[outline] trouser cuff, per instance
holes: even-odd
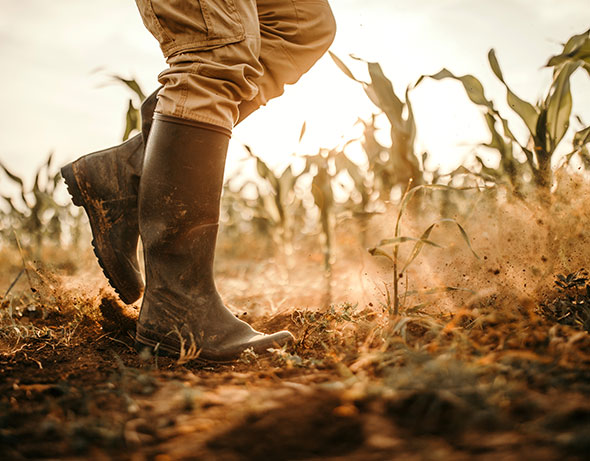
[[[222,126],[211,124],[204,122],[167,115],[159,113],[154,113],[154,119],[178,124],[191,126],[218,132],[227,136],[231,138],[232,131]]]

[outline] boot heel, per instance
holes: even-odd
[[[70,163],[61,168],[61,174],[66,184],[68,192],[72,198],[72,202],[77,206],[83,206],[84,204],[83,196],[82,195],[77,182],[73,168],[73,163]]]

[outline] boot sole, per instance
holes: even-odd
[[[101,247],[99,227],[96,222],[99,222],[98,214],[85,198],[79,186],[74,166],[74,161],[61,168],[61,174],[66,184],[68,192],[72,198],[72,202],[77,206],[82,207],[85,211],[90,223],[93,238],[91,243],[93,248],[94,253],[105,277],[123,302],[127,304],[133,304],[141,295],[141,293],[129,295],[124,288],[126,284],[119,281],[115,274],[117,272],[110,269],[107,260],[101,252],[100,247]],[[112,265],[116,266],[116,262]]]

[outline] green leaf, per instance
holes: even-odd
[[[123,141],[127,140],[132,132],[140,129],[140,117],[139,110],[135,108],[132,100],[130,98],[128,108],[126,115],[126,125],[125,130],[123,136]]]
[[[563,52],[569,54],[574,53],[581,49],[582,47],[590,42],[590,29],[581,34],[572,36],[565,44]]]
[[[590,30],[589,30],[581,34],[572,36],[565,44],[562,53],[561,53],[550,58],[546,65],[548,67],[555,67],[556,71],[564,64],[570,62],[577,62],[578,65],[585,65],[590,63]]]
[[[454,223],[458,228],[462,237],[470,250],[476,259],[480,259],[480,258],[474,250],[470,242],[468,235],[463,227],[455,220],[451,218],[447,218],[439,221],[440,222],[445,222]]]
[[[422,184],[424,185],[419,185],[412,188],[404,195],[402,201],[400,205],[400,210],[399,214],[403,215],[408,204],[415,194],[420,191],[425,190],[449,190],[453,191],[464,190],[471,190],[475,189],[480,190],[476,187],[455,187],[442,184]]]
[[[274,172],[269,168],[265,162],[256,155],[248,145],[244,145],[244,147],[250,156],[256,160],[256,166],[257,172],[260,178],[266,180],[267,182],[275,193],[279,190],[279,184],[278,179]]]
[[[373,256],[379,256],[386,257],[389,261],[394,262],[394,257],[383,250],[377,247],[368,250],[369,253]]]
[[[140,101],[143,101],[146,97],[138,83],[135,79],[130,80],[123,78],[117,75],[112,75],[113,78],[118,81],[122,83],[130,89],[139,97]]]
[[[485,120],[492,137],[491,141],[484,146],[498,150],[503,155],[506,147],[506,143],[504,139],[496,129],[496,118],[489,112],[485,114]]]
[[[261,178],[266,180],[270,185],[274,192],[278,191],[279,187],[278,179],[273,171],[269,168],[267,164],[258,157],[256,159],[257,171]]]
[[[460,234],[464,240],[474,256],[478,259],[480,259],[476,252],[473,249],[470,242],[467,234],[463,227],[455,220],[451,218],[443,218],[432,224],[426,229],[420,238],[415,245],[410,255],[408,260],[403,268],[400,273],[403,273],[416,258],[420,253],[424,247],[425,241],[429,241],[429,237],[432,231],[437,224],[444,223],[453,223],[458,227]]]
[[[458,77],[446,69],[443,69],[436,74],[430,75],[424,75],[419,78],[416,85],[420,84],[423,79],[428,77],[437,80],[441,80],[449,78],[460,81],[463,85],[468,96],[471,101],[478,105],[487,107],[494,112],[495,110],[492,102],[486,98],[483,86],[478,79],[471,75],[466,75]]]
[[[550,151],[554,150],[562,139],[568,129],[572,106],[572,97],[570,87],[570,77],[577,67],[575,64],[567,63],[556,75],[548,96],[546,100],[547,116],[547,131],[549,135]]]
[[[430,234],[436,225],[436,222],[426,229],[416,243],[406,263],[400,272],[400,274],[404,273],[409,266],[416,258],[419,255],[425,244],[424,241],[428,241]]]
[[[524,122],[532,136],[535,136],[535,131],[537,120],[539,115],[538,112],[533,105],[521,99],[513,93],[504,80],[503,75],[496,57],[494,49],[490,49],[488,56],[489,63],[494,73],[503,84],[507,91],[507,102],[512,109]]]
[[[586,144],[590,142],[590,126],[587,127],[575,133],[573,140],[573,144],[575,149],[579,149]]]
[[[384,239],[380,241],[377,247],[381,247],[389,245],[399,246],[401,244],[408,242],[421,242],[424,244],[430,245],[435,247],[442,248],[439,244],[429,240],[422,240],[418,238],[405,236],[400,236],[394,238]]]

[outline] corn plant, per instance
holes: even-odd
[[[367,82],[357,79],[347,66],[335,55],[330,53],[331,57],[344,74],[356,82],[360,83],[370,99],[386,116],[390,124],[391,148],[386,148],[375,144],[374,138],[370,139],[373,143],[366,152],[368,156],[375,179],[383,193],[389,193],[392,187],[399,186],[403,189],[410,182],[415,186],[425,183],[419,160],[414,149],[416,133],[416,128],[412,106],[409,97],[410,86],[406,89],[404,102],[397,96],[391,82],[384,74],[380,64],[373,62],[366,62],[371,81]]]
[[[35,178],[31,189],[27,190],[24,179],[12,172],[0,162],[0,170],[20,191],[19,197],[2,196],[1,200],[8,210],[0,214],[0,237],[9,242],[15,242],[15,237],[38,251],[45,242],[61,242],[63,237],[68,234],[73,244],[77,244],[81,235],[81,226],[82,214],[69,204],[64,205],[58,202],[58,197],[62,186],[60,173],[53,166],[53,154],[50,154],[46,162],[39,167],[35,174]]]
[[[564,46],[562,53],[551,58],[546,65],[554,69],[552,82],[544,98],[534,104],[529,103],[516,95],[507,84],[493,49],[488,52],[488,60],[494,74],[506,88],[508,105],[520,117],[527,129],[529,138],[526,143],[521,142],[514,134],[508,122],[498,111],[491,100],[486,98],[483,86],[479,80],[472,75],[456,76],[447,69],[443,69],[435,75],[421,76],[416,85],[427,77],[437,80],[451,78],[461,82],[470,100],[486,110],[484,116],[492,138],[485,146],[497,150],[500,155],[500,165],[496,169],[487,167],[480,157],[476,157],[481,166],[482,173],[498,182],[508,182],[517,194],[522,194],[527,184],[527,172],[530,176],[532,184],[546,196],[549,192],[553,181],[552,162],[555,153],[569,128],[572,108],[572,97],[570,85],[570,77],[580,66],[588,71],[590,59],[589,55],[590,43],[589,32],[572,37]],[[590,140],[590,126],[575,133],[572,154],[587,155],[586,145]],[[519,160],[516,152],[524,153],[524,160]]]
[[[474,256],[479,259],[472,247],[465,229],[453,218],[443,218],[434,222],[418,237],[406,236],[401,233],[401,223],[403,215],[410,201],[415,194],[422,189],[441,190],[453,189],[448,186],[440,185],[422,185],[412,188],[409,183],[401,201],[395,224],[393,237],[381,240],[379,244],[369,250],[370,255],[385,257],[391,262],[393,271],[392,277],[393,299],[387,290],[387,307],[391,315],[397,316],[400,311],[400,303],[399,282],[403,277],[409,267],[419,255],[425,246],[441,248],[441,246],[429,238],[435,227],[441,224],[452,224],[457,227],[461,236]],[[398,249],[406,243],[414,243],[412,250],[403,262]],[[452,287],[443,287],[447,290],[458,288]]]
[[[554,68],[554,76],[562,72],[573,72],[579,68],[584,69],[590,76],[590,29],[584,33],[571,37],[565,44],[561,53],[549,59],[547,66]],[[590,126],[585,126],[580,118],[576,117],[582,128],[574,134],[572,146],[572,151],[565,157],[568,161],[575,155],[579,156],[585,166],[586,170],[590,170],[590,155],[588,145],[590,142]]]
[[[320,233],[321,237],[324,256],[324,268],[327,274],[331,274],[333,262],[333,243],[334,211],[335,205],[333,189],[333,182],[337,173],[335,162],[335,157],[345,155],[332,150],[322,149],[315,155],[306,157],[306,164],[304,172],[312,175],[311,191],[315,205],[319,211],[319,218],[321,229]]]
[[[287,265],[291,263],[291,256],[293,252],[293,244],[294,226],[302,216],[301,200],[295,192],[295,185],[300,176],[295,174],[291,165],[280,173],[276,173],[259,157],[252,150],[249,146],[244,146],[249,156],[255,162],[257,177],[253,180],[249,180],[243,183],[237,192],[232,192],[232,187],[226,188],[226,194],[224,210],[226,218],[232,218],[234,223],[243,217],[245,209],[252,215],[251,219],[260,235],[270,235],[272,240],[281,253],[286,257]],[[255,189],[255,197],[248,198],[244,192],[249,187]]]

